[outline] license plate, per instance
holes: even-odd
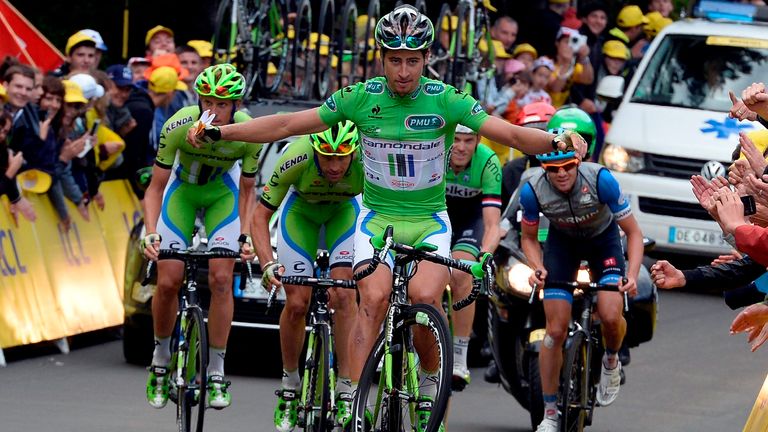
[[[239,274],[236,274],[233,279],[233,287],[234,297],[241,298],[267,300],[269,293],[264,289],[262,287],[259,279],[246,280],[244,289],[241,289],[240,284],[241,282]],[[284,292],[282,289],[276,296],[278,300],[284,300],[285,298]]]
[[[719,231],[687,228],[669,227],[669,243],[695,245],[727,247],[727,243],[722,238],[722,233]]]

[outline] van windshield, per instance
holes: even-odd
[[[631,98],[633,102],[727,112],[732,105],[727,91],[732,90],[738,97],[742,90],[754,82],[764,82],[768,76],[768,41],[749,39],[695,35],[667,35],[653,55]]]

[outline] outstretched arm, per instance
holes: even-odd
[[[328,128],[318,115],[318,108],[290,113],[276,114],[255,118],[245,122],[221,126],[218,130],[221,136],[209,135],[212,129],[198,130],[193,127],[188,130],[187,141],[194,146],[202,139],[204,134],[208,136],[214,141],[222,140],[258,143],[267,143],[297,135],[304,135],[319,132]]]
[[[546,153],[554,151],[553,141],[557,141],[558,149],[563,150],[572,146],[583,157],[587,150],[587,145],[583,138],[574,132],[569,131],[559,136],[533,128],[527,128],[513,125],[497,117],[489,116],[480,128],[479,133],[493,141],[515,148],[529,155]]]

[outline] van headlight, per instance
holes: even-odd
[[[602,152],[602,160],[604,165],[610,170],[620,172],[629,172],[631,173],[640,171],[645,168],[644,160],[644,156],[642,152],[626,149],[620,146],[606,143],[606,144]]]
[[[529,266],[518,262],[507,269],[507,281],[512,293],[521,296],[526,297],[530,295],[532,289],[529,283],[529,278],[533,271]]]

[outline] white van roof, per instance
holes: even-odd
[[[740,37],[763,39],[768,40],[768,26],[763,23],[752,23],[729,21],[712,21],[704,19],[696,18],[676,21],[665,27],[657,37],[659,39],[667,34],[679,34],[717,36]]]

